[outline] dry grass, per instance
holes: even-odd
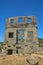
[[[26,57],[22,55],[7,55],[9,56],[1,57],[0,58],[0,65],[29,65],[26,61]],[[32,55],[36,57],[40,57],[42,59],[39,61],[39,65],[43,65],[43,55],[33,54]]]
[[[23,56],[14,55],[10,55],[2,58],[0,58],[0,65],[27,65],[26,58]]]

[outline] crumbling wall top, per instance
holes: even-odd
[[[6,22],[7,25],[6,26],[10,25],[11,27],[13,23],[13,26],[23,25],[21,24],[25,25],[23,24],[29,24],[36,25],[37,24],[36,19],[36,17],[34,16],[20,16],[16,17],[11,17],[7,19],[7,24]]]

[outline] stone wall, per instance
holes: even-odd
[[[6,54],[8,52],[9,49],[12,49],[13,50],[13,53],[23,53],[23,54],[27,54],[32,52],[36,52],[37,46],[38,46],[38,37],[37,36],[38,33],[37,33],[37,21],[36,21],[36,17],[35,16],[20,16],[20,17],[14,17],[15,18],[12,17],[7,19],[7,21],[6,21],[6,30],[5,30],[5,42],[3,43],[3,50],[6,51]],[[20,30],[23,31],[23,34],[20,32]],[[23,40],[22,39],[19,39],[20,37],[23,38]],[[20,18],[21,20],[19,20]],[[21,21],[22,20],[22,22]],[[34,45],[34,44],[36,44]],[[18,31],[18,32],[17,32]],[[21,40],[21,41],[20,41]],[[32,46],[33,45],[33,46]],[[32,48],[31,48],[32,47]]]

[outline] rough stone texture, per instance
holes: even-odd
[[[38,28],[37,30],[38,25],[37,27],[37,21],[35,16],[19,16],[21,17],[17,17],[13,18],[13,17],[7,19],[6,24],[5,37],[5,42],[3,44],[3,51],[5,52],[2,52],[7,54],[8,52],[8,50],[12,50],[12,54],[14,54],[19,53],[17,54],[21,53],[25,55],[25,54],[29,54],[37,52],[39,47],[38,46],[39,43],[38,42],[37,32]],[[22,19],[22,23],[20,23],[19,19]],[[22,33],[20,33],[20,32],[21,29],[21,32],[24,32]],[[18,38],[23,37],[20,39]],[[10,38],[9,36],[10,34]],[[11,33],[12,33],[12,34],[11,35]],[[12,36],[14,37],[11,37]],[[22,41],[22,39],[23,39],[23,40]],[[10,53],[11,53],[11,52],[10,51]]]
[[[31,55],[26,59],[29,64],[32,65],[38,65],[39,59],[38,58]]]
[[[37,26],[36,17],[34,16],[22,16],[22,17],[8,18],[6,24],[5,37],[5,42],[1,45],[0,46],[2,49],[2,51],[0,51],[0,64],[2,65],[12,65],[10,64],[15,65],[13,64],[18,65],[43,65],[43,47],[41,48],[40,49],[37,35]],[[9,38],[9,33],[13,33],[13,38]],[[22,18],[23,19],[22,23],[19,23],[18,19],[19,21],[19,18]],[[24,36],[24,40],[21,41],[19,38],[19,37],[23,36]],[[19,30],[23,30],[23,34],[19,33],[18,34]],[[26,20],[31,19],[31,22]],[[8,57],[8,52],[10,52],[10,54]],[[12,20],[15,22],[10,21]],[[29,22],[29,23],[28,24],[28,22]],[[10,35],[11,37],[11,34]],[[15,56],[14,57],[14,55],[15,55]],[[8,60],[8,58],[9,58],[9,59]],[[20,58],[21,58],[21,59],[20,60]],[[10,62],[9,63],[9,61],[10,61]],[[13,61],[14,61],[14,62],[13,63]],[[3,63],[4,61],[4,64]],[[17,62],[17,63],[16,64],[16,62]]]

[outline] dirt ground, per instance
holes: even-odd
[[[8,56],[1,58],[0,59],[0,65],[27,65],[26,58],[24,56],[14,55],[8,55]]]
[[[14,55],[9,55],[4,57],[0,57],[0,65],[29,65],[26,60],[26,57],[22,55],[16,55],[18,54]],[[41,58],[40,59],[38,65],[43,65],[43,55],[33,54],[32,53],[33,56]]]

